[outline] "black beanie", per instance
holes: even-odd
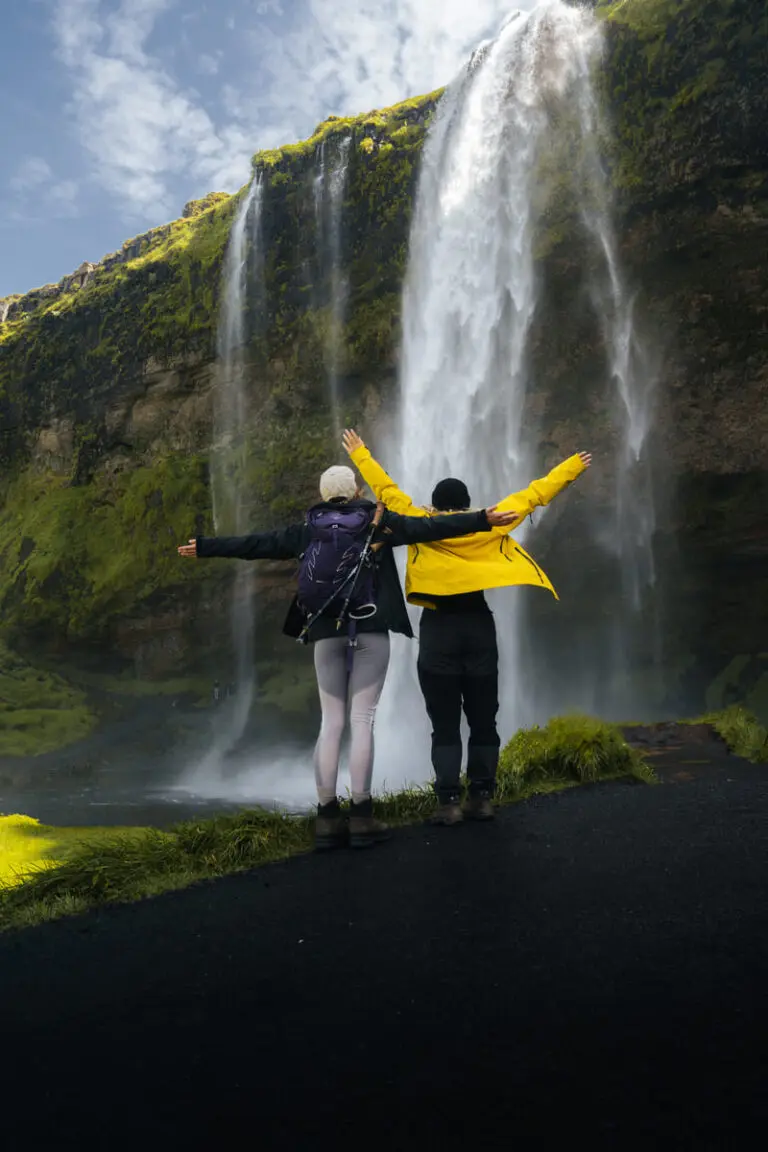
[[[447,478],[440,481],[435,487],[432,494],[432,506],[439,511],[458,511],[468,509],[470,505],[470,496],[467,488],[463,481],[453,478]]]

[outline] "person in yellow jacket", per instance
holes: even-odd
[[[409,546],[406,574],[406,599],[426,609],[421,618],[418,675],[432,727],[432,762],[439,805],[432,821],[453,826],[465,818],[490,820],[500,742],[496,725],[498,706],[498,650],[494,620],[483,591],[523,583],[545,588],[558,597],[549,579],[532,557],[508,535],[537,507],[546,505],[590,466],[592,456],[582,452],[570,457],[544,477],[499,502],[498,509],[516,513],[512,523],[485,533]],[[468,510],[471,497],[463,481],[446,477],[435,486],[429,507],[420,507],[393,482],[353,429],[344,431],[343,447],[378,500],[391,510],[409,516],[428,516],[438,512]],[[462,707],[470,729],[467,768],[469,787],[465,805],[460,807],[460,776],[463,751],[460,730]]]

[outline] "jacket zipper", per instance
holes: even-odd
[[[544,586],[545,582],[542,571],[531,557],[515,547],[514,551],[517,555],[526,560],[533,566],[539,578],[540,581]],[[500,543],[500,552],[508,562],[513,563],[512,559],[504,550],[504,539]]]

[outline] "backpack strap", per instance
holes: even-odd
[[[352,594],[362,571],[368,559],[368,555],[372,548],[373,538],[383,515],[384,506],[381,502],[377,502],[376,511],[371,521],[364,545],[357,565],[354,571],[348,587],[347,595],[337,620],[337,631],[340,629],[347,613]]]

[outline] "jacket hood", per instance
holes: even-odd
[[[353,509],[376,509],[376,502],[362,498],[358,498],[350,500],[337,498],[329,501],[321,501],[311,506],[308,510],[308,512],[319,510],[339,510],[340,508]]]

